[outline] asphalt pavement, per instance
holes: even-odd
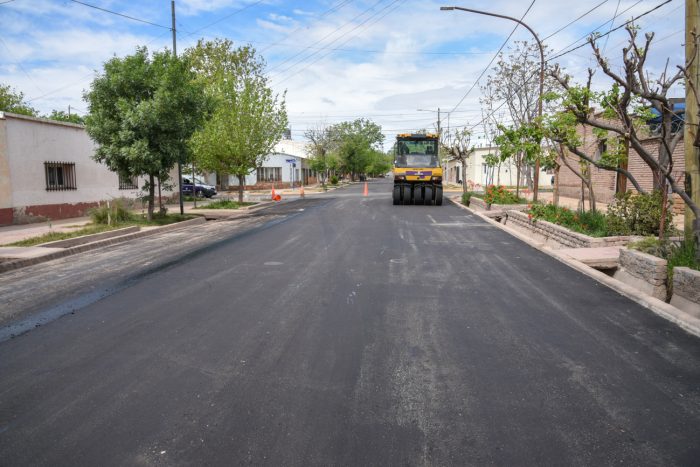
[[[5,331],[11,323],[24,322],[20,336],[0,341],[0,465],[699,465],[700,442],[700,340],[609,289],[449,203],[442,206],[392,206],[389,181],[369,183],[369,196],[363,197],[361,184],[281,205],[242,220],[210,222],[201,230],[167,234],[26,268],[0,276],[0,298]]]

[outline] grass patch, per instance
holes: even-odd
[[[234,201],[225,199],[221,199],[202,206],[198,206],[196,209],[238,209],[242,207],[251,206],[259,203],[251,202],[247,202],[239,203],[238,201]]]
[[[34,246],[45,243],[73,238],[88,235],[100,233],[129,226],[127,225],[115,225],[111,226],[105,225],[97,225],[89,224],[81,229],[69,232],[51,232],[35,237],[30,238],[4,245],[2,246],[24,246],[22,247]]]
[[[109,225],[103,224],[87,224],[84,228],[69,232],[57,232],[53,231],[42,235],[26,239],[1,246],[20,246],[25,247],[34,246],[54,241],[69,239],[82,236],[95,234],[136,225],[141,226],[160,226],[167,225],[191,219],[199,216],[172,214],[163,216],[155,215],[153,221],[147,221],[145,217],[136,216],[132,216],[130,220]]]

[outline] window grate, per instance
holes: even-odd
[[[119,190],[138,189],[138,181],[136,177],[125,177],[119,174]]]
[[[75,163],[59,162],[52,161],[50,162],[44,162],[46,183],[46,191],[52,191],[73,190],[77,189],[75,171]]]

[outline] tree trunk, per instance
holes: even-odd
[[[591,212],[596,212],[596,200],[592,180],[592,169],[589,165],[586,176],[586,184],[588,189],[589,197],[589,206]]]
[[[519,198],[520,181],[521,177],[521,160],[522,156],[520,153],[517,157],[516,162],[516,197]]]
[[[659,240],[662,241],[664,240],[666,227],[666,219],[668,207],[668,191],[664,185],[662,190],[662,198],[661,217],[659,227]]]
[[[462,183],[463,193],[466,193],[467,190],[466,185],[466,160],[462,157],[461,164],[461,171],[462,171],[461,175],[461,179]]]
[[[554,206],[558,206],[559,204],[559,172],[561,167],[558,163],[553,170],[555,170],[553,192],[553,200],[552,202]]]
[[[155,189],[155,179],[153,174],[149,174],[149,192],[147,220],[149,221],[153,220],[154,205]]]
[[[238,175],[239,182],[238,187],[238,201],[239,203],[243,203],[244,190],[245,186],[245,176]]]

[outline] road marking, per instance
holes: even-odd
[[[277,266],[282,265],[285,263],[274,261],[264,262],[265,267],[266,266]]]
[[[430,215],[428,213],[427,217],[431,220],[431,222],[434,224],[436,224],[436,220]]]

